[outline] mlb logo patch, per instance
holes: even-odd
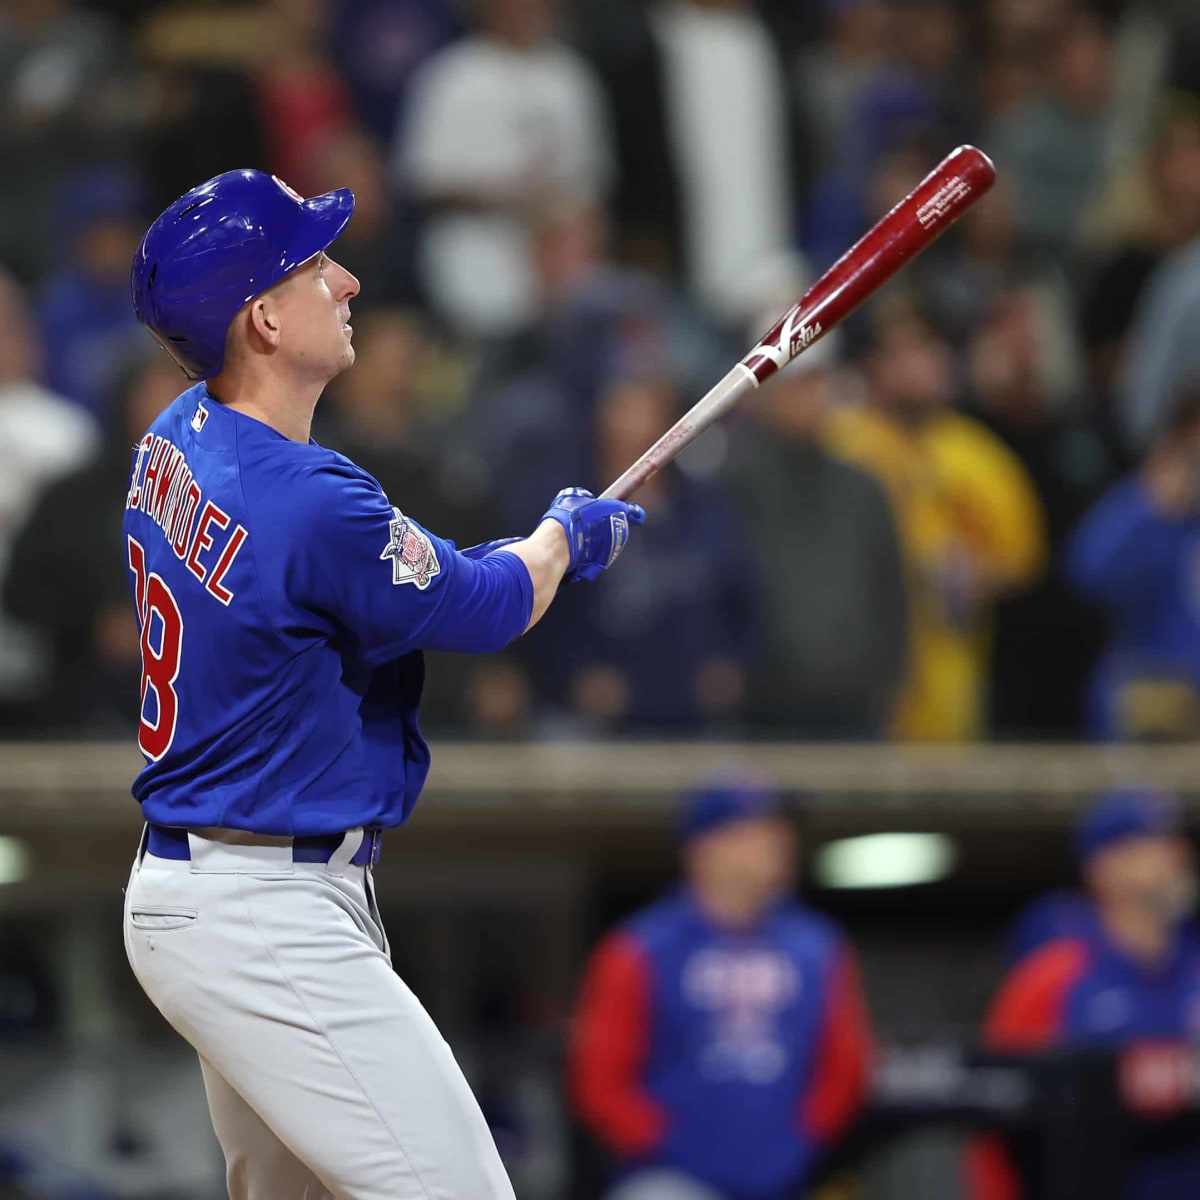
[[[199,403],[191,421],[191,427],[197,434],[201,432],[209,416],[209,412],[203,403]]]
[[[440,565],[430,538],[403,515],[398,508],[393,507],[394,516],[389,526],[389,542],[380,556],[382,561],[392,560],[393,585],[412,583],[420,590],[425,590],[434,576],[440,573]]]

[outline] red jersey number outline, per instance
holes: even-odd
[[[184,625],[181,611],[168,585],[157,573],[147,574],[144,548],[134,537],[128,536],[129,564],[135,578],[135,597],[139,621],[142,668],[140,695],[138,743],[143,753],[150,761],[157,762],[167,753],[175,737],[178,721],[179,699],[174,687],[180,671]],[[155,692],[157,713],[153,725],[145,718],[145,702],[148,689]],[[161,631],[157,648],[151,642],[152,618],[157,614]]]

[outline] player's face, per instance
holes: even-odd
[[[707,882],[725,892],[736,890],[754,907],[764,906],[773,902],[791,886],[795,872],[796,840],[793,828],[785,818],[772,816],[737,821],[721,827],[700,838],[689,848],[688,859],[689,873],[696,884],[703,888]]]
[[[280,347],[297,375],[326,382],[353,364],[355,359],[350,322],[350,301],[360,291],[357,278],[323,252],[291,274],[275,299],[281,318],[282,339]]]
[[[1186,915],[1193,905],[1196,892],[1195,868],[1189,844],[1181,837],[1172,835],[1130,838],[1118,843],[1097,858],[1089,871],[1091,885],[1101,901],[1134,904],[1149,910],[1165,920],[1173,922]]]

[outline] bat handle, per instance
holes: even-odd
[[[601,494],[599,498],[626,500],[742,399],[744,395],[758,386],[758,380],[744,364],[738,363],[692,408]]]

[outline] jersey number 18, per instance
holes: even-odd
[[[129,564],[135,578],[135,599],[141,632],[140,637],[142,670],[140,700],[139,747],[149,760],[158,761],[167,753],[174,739],[178,718],[178,696],[173,686],[179,675],[182,651],[183,619],[178,605],[168,585],[157,573],[147,574],[144,549],[138,541],[128,537]],[[146,717],[147,691],[153,691],[155,699],[155,714],[153,722]]]

